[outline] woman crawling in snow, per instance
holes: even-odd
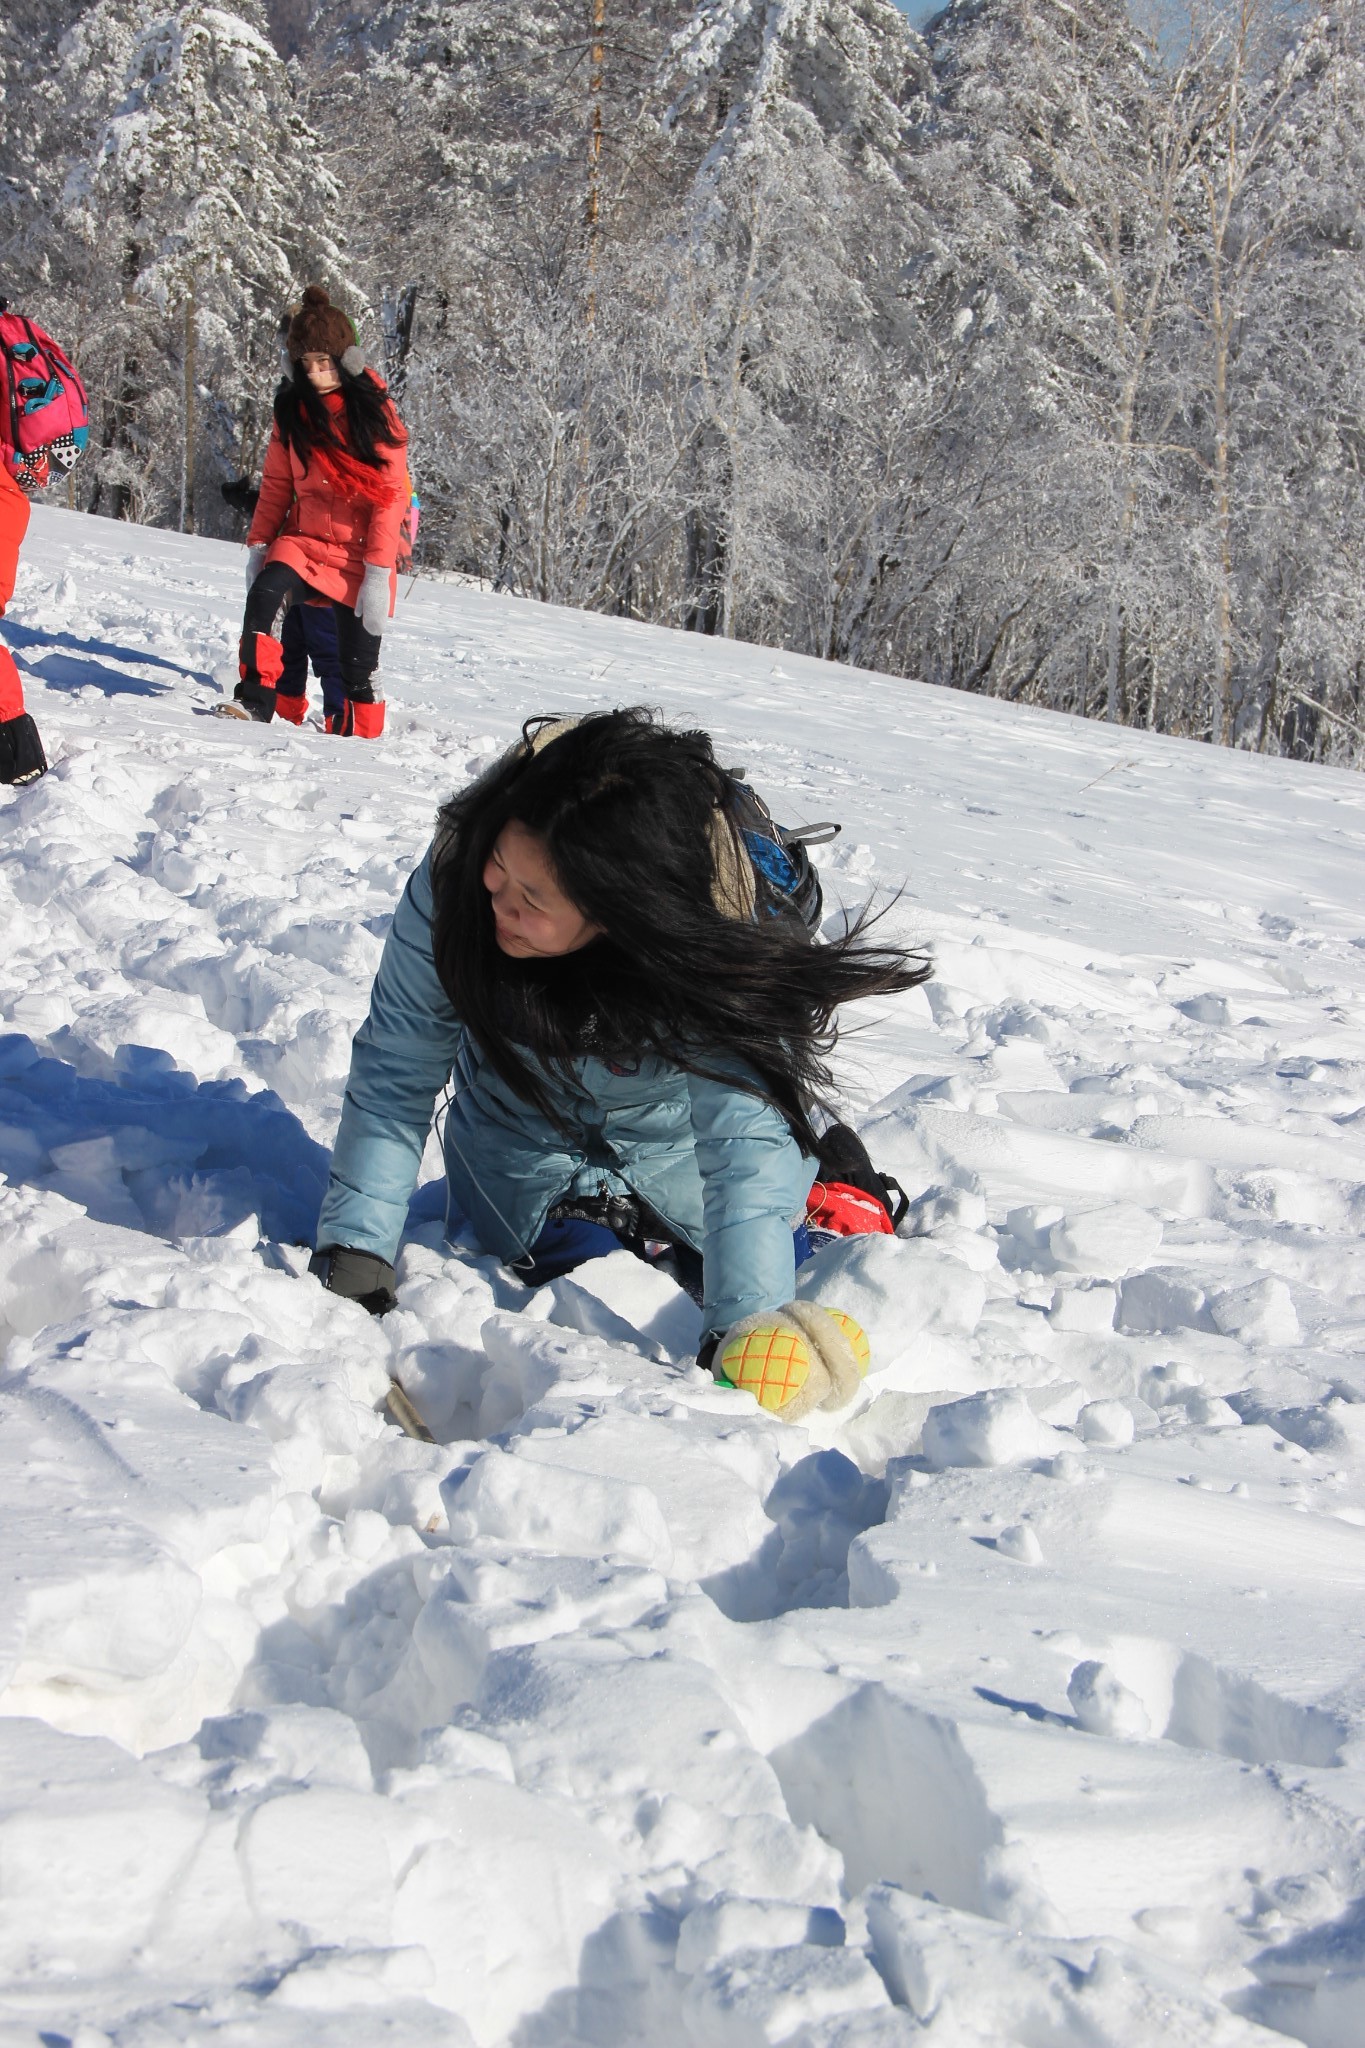
[[[267,723],[278,713],[299,722],[305,700],[278,690],[284,663],[281,629],[290,606],[299,603],[330,605],[335,617],[344,702],[327,720],[328,731],[374,739],[384,730],[384,701],[376,682],[382,636],[396,592],[396,563],[412,493],[406,465],[406,433],[380,379],[365,366],[352,323],[321,286],[310,285],[287,327],[286,345],[294,373],[279,389],[260,491],[248,535],[247,596],[234,701],[218,707],[224,714]]]
[[[742,821],[743,789],[719,765],[705,733],[674,730],[634,708],[564,722],[528,721],[523,742],[443,808],[434,842],[400,900],[354,1051],[312,1268],[329,1287],[380,1314],[394,1302],[394,1261],[438,1092],[453,1081],[443,1140],[451,1197],[481,1243],[532,1285],[624,1245],[642,1256],[662,1256],[703,1305],[702,1364],[790,1419],[849,1399],[866,1364],[866,1341],[851,1320],[792,1297],[822,1143],[813,1123],[842,1002],[911,988],[929,975],[928,963],[858,933],[814,946],[800,917],[766,890]]]

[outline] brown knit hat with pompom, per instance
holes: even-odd
[[[364,366],[363,354],[357,343],[353,323],[343,310],[330,302],[326,288],[312,283],[304,291],[302,304],[289,319],[286,344],[290,360],[297,362],[306,354],[323,353],[333,357],[352,374],[358,374]]]

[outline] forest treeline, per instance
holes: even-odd
[[[85,510],[210,533],[236,532],[220,483],[259,470],[279,368],[278,314],[315,277],[350,305],[409,422],[425,560],[537,598],[765,643],[1002,697],[1310,760],[1365,760],[1365,44],[1359,0],[1311,9],[1240,0],[1140,23],[1123,0],[956,0],[919,34],[888,0],[396,0],[376,6],[189,0],[15,0],[0,35],[5,88],[0,144],[0,287],[64,340],[90,380],[93,447],[66,487]]]

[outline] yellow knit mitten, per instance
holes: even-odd
[[[757,1312],[731,1326],[718,1348],[711,1367],[719,1380],[752,1393],[762,1407],[793,1422],[817,1408],[839,1409],[851,1399],[868,1367],[870,1353],[866,1334],[850,1316],[806,1302],[789,1302],[778,1309]]]

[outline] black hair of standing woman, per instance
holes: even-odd
[[[294,361],[291,375],[281,382],[274,401],[274,417],[284,442],[297,453],[306,469],[311,451],[319,445],[334,455],[347,454],[370,469],[382,467],[381,446],[400,446],[406,438],[383,387],[366,367],[355,373],[338,360],[337,365],[345,419],[344,437],[340,434],[322,397],[310,381],[301,361]]]
[[[909,990],[930,976],[929,961],[892,945],[869,943],[866,914],[844,935],[817,946],[794,919],[746,916],[734,899],[735,878],[747,873],[748,858],[731,811],[731,785],[705,732],[676,730],[637,706],[593,715],[554,731],[552,720],[528,720],[523,745],[443,806],[433,862],[433,948],[437,972],[457,1014],[514,1093],[554,1119],[535,1061],[570,1079],[569,1062],[589,1051],[619,1063],[656,1055],[697,1074],[734,1078],[732,1062],[743,1062],[809,1156],[819,1149],[810,1113],[832,1090],[827,1060],[837,1037],[836,1012],[847,1001]],[[498,949],[484,871],[496,839],[511,820],[539,836],[561,889],[602,935],[574,954],[549,961],[511,960]]]

